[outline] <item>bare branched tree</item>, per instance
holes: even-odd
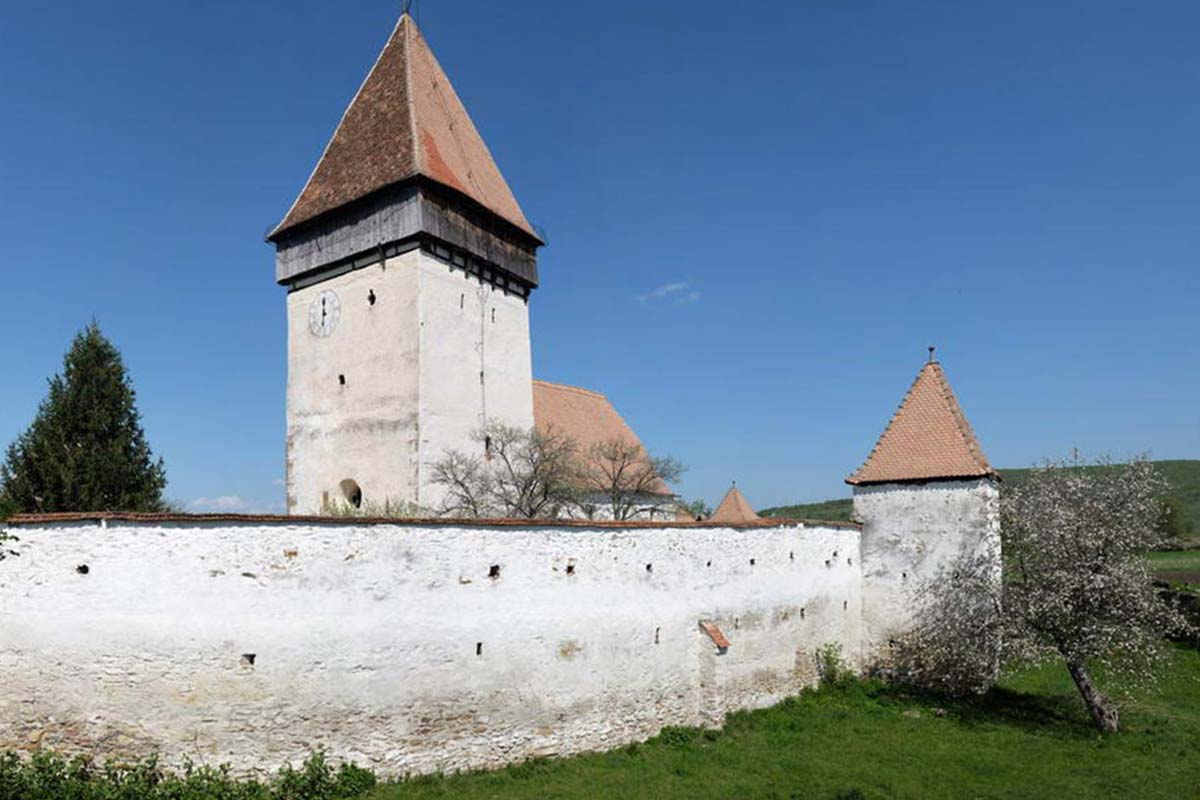
[[[900,681],[955,696],[984,693],[994,685],[999,673],[1003,629],[1001,576],[995,552],[962,555],[919,589],[914,599],[916,623],[911,631],[892,641],[888,672]]]
[[[653,506],[652,497],[670,492],[668,484],[677,481],[686,468],[677,459],[651,456],[638,442],[623,438],[614,438],[592,444],[582,458],[582,486],[586,496],[599,498],[614,520],[624,521],[632,518],[649,506]]]
[[[555,431],[528,430],[492,421],[471,433],[472,440],[480,445],[481,455],[470,455],[454,450],[448,451],[433,465],[432,480],[446,489],[441,512],[450,516],[477,517],[556,518],[574,503],[577,482],[576,459],[577,448],[573,440]]]
[[[1153,585],[1143,556],[1161,543],[1160,514],[1164,482],[1148,461],[1087,464],[1078,458],[1042,465],[1022,485],[1006,488],[1001,497],[1003,572],[999,607],[994,601],[994,560],[963,561],[924,591],[923,618],[901,649],[908,658],[900,673],[928,687],[981,689],[986,676],[990,649],[997,646],[1004,661],[1016,665],[1062,659],[1093,721],[1105,733],[1119,730],[1119,711],[1115,702],[1098,688],[1091,672],[1097,668],[1114,689],[1123,690],[1153,682],[1155,665],[1164,657],[1166,636],[1190,629],[1180,611],[1162,600]]]
[[[485,457],[490,463],[490,479],[492,494],[504,516],[527,518],[556,518],[575,501],[577,480],[576,460],[577,446],[574,440],[556,431],[527,430],[492,422],[474,435],[477,440],[482,440],[488,453]]]
[[[469,455],[453,450],[445,453],[443,457],[433,464],[431,478],[433,482],[444,487],[445,491],[440,513],[446,516],[469,518],[480,518],[493,516],[493,508],[490,477],[481,457]]]

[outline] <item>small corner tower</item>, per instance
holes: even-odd
[[[855,515],[863,525],[862,544],[864,628],[864,650],[870,655],[911,625],[915,592],[961,558],[984,557],[993,560],[998,571],[1000,562],[997,474],[988,462],[931,348],[930,356],[863,465],[845,481],[852,485]]]
[[[470,432],[488,418],[527,428],[533,425],[528,300],[537,283],[536,253],[542,242],[526,218],[457,95],[410,15],[399,21],[367,77],[349,105],[301,193],[268,239],[276,248],[276,280],[288,289],[287,496],[289,513],[319,513],[328,503],[410,503],[433,509],[440,501],[429,468],[448,448],[471,449]]]
[[[709,520],[713,522],[732,524],[740,524],[758,521],[762,518],[753,509],[742,493],[734,483],[727,492]]]

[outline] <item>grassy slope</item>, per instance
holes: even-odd
[[[1180,499],[1188,514],[1193,530],[1200,530],[1200,460],[1155,461],[1156,466],[1172,485],[1172,493]],[[816,503],[782,506],[765,509],[759,512],[762,516],[785,517],[824,520],[849,520],[852,509],[851,500],[847,498]],[[1027,478],[1030,469],[1005,469],[1000,472],[1005,483],[1018,484]]]
[[[1102,739],[1090,725],[1064,669],[1054,666],[1027,671],[1005,680],[1000,688],[981,701],[951,704],[876,686],[809,692],[768,710],[733,715],[720,732],[673,731],[652,741],[610,753],[528,763],[496,772],[418,779],[377,789],[373,800],[441,798],[662,798],[801,798],[830,799],[857,788],[867,798],[1176,798],[1200,796],[1200,651],[1179,648],[1156,693],[1142,694],[1124,709],[1125,732]],[[950,712],[941,718],[932,712],[940,703]]]

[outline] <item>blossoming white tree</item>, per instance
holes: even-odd
[[[1062,659],[1095,723],[1105,733],[1119,730],[1119,708],[1094,682],[1093,669],[1116,689],[1152,682],[1156,663],[1163,657],[1165,636],[1188,628],[1183,616],[1160,597],[1151,582],[1143,555],[1160,544],[1159,515],[1166,484],[1148,461],[1086,464],[1077,457],[1040,466],[1023,485],[1004,488],[1001,499],[1003,577],[1000,581],[986,560],[962,561],[922,592],[923,622],[897,647],[900,676],[926,686],[953,691],[982,691],[993,681],[999,660],[1015,664]]]

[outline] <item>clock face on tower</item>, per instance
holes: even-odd
[[[340,302],[338,296],[332,291],[323,291],[312,301],[309,311],[309,327],[312,334],[319,337],[327,337],[333,332],[338,323],[340,315]]]

